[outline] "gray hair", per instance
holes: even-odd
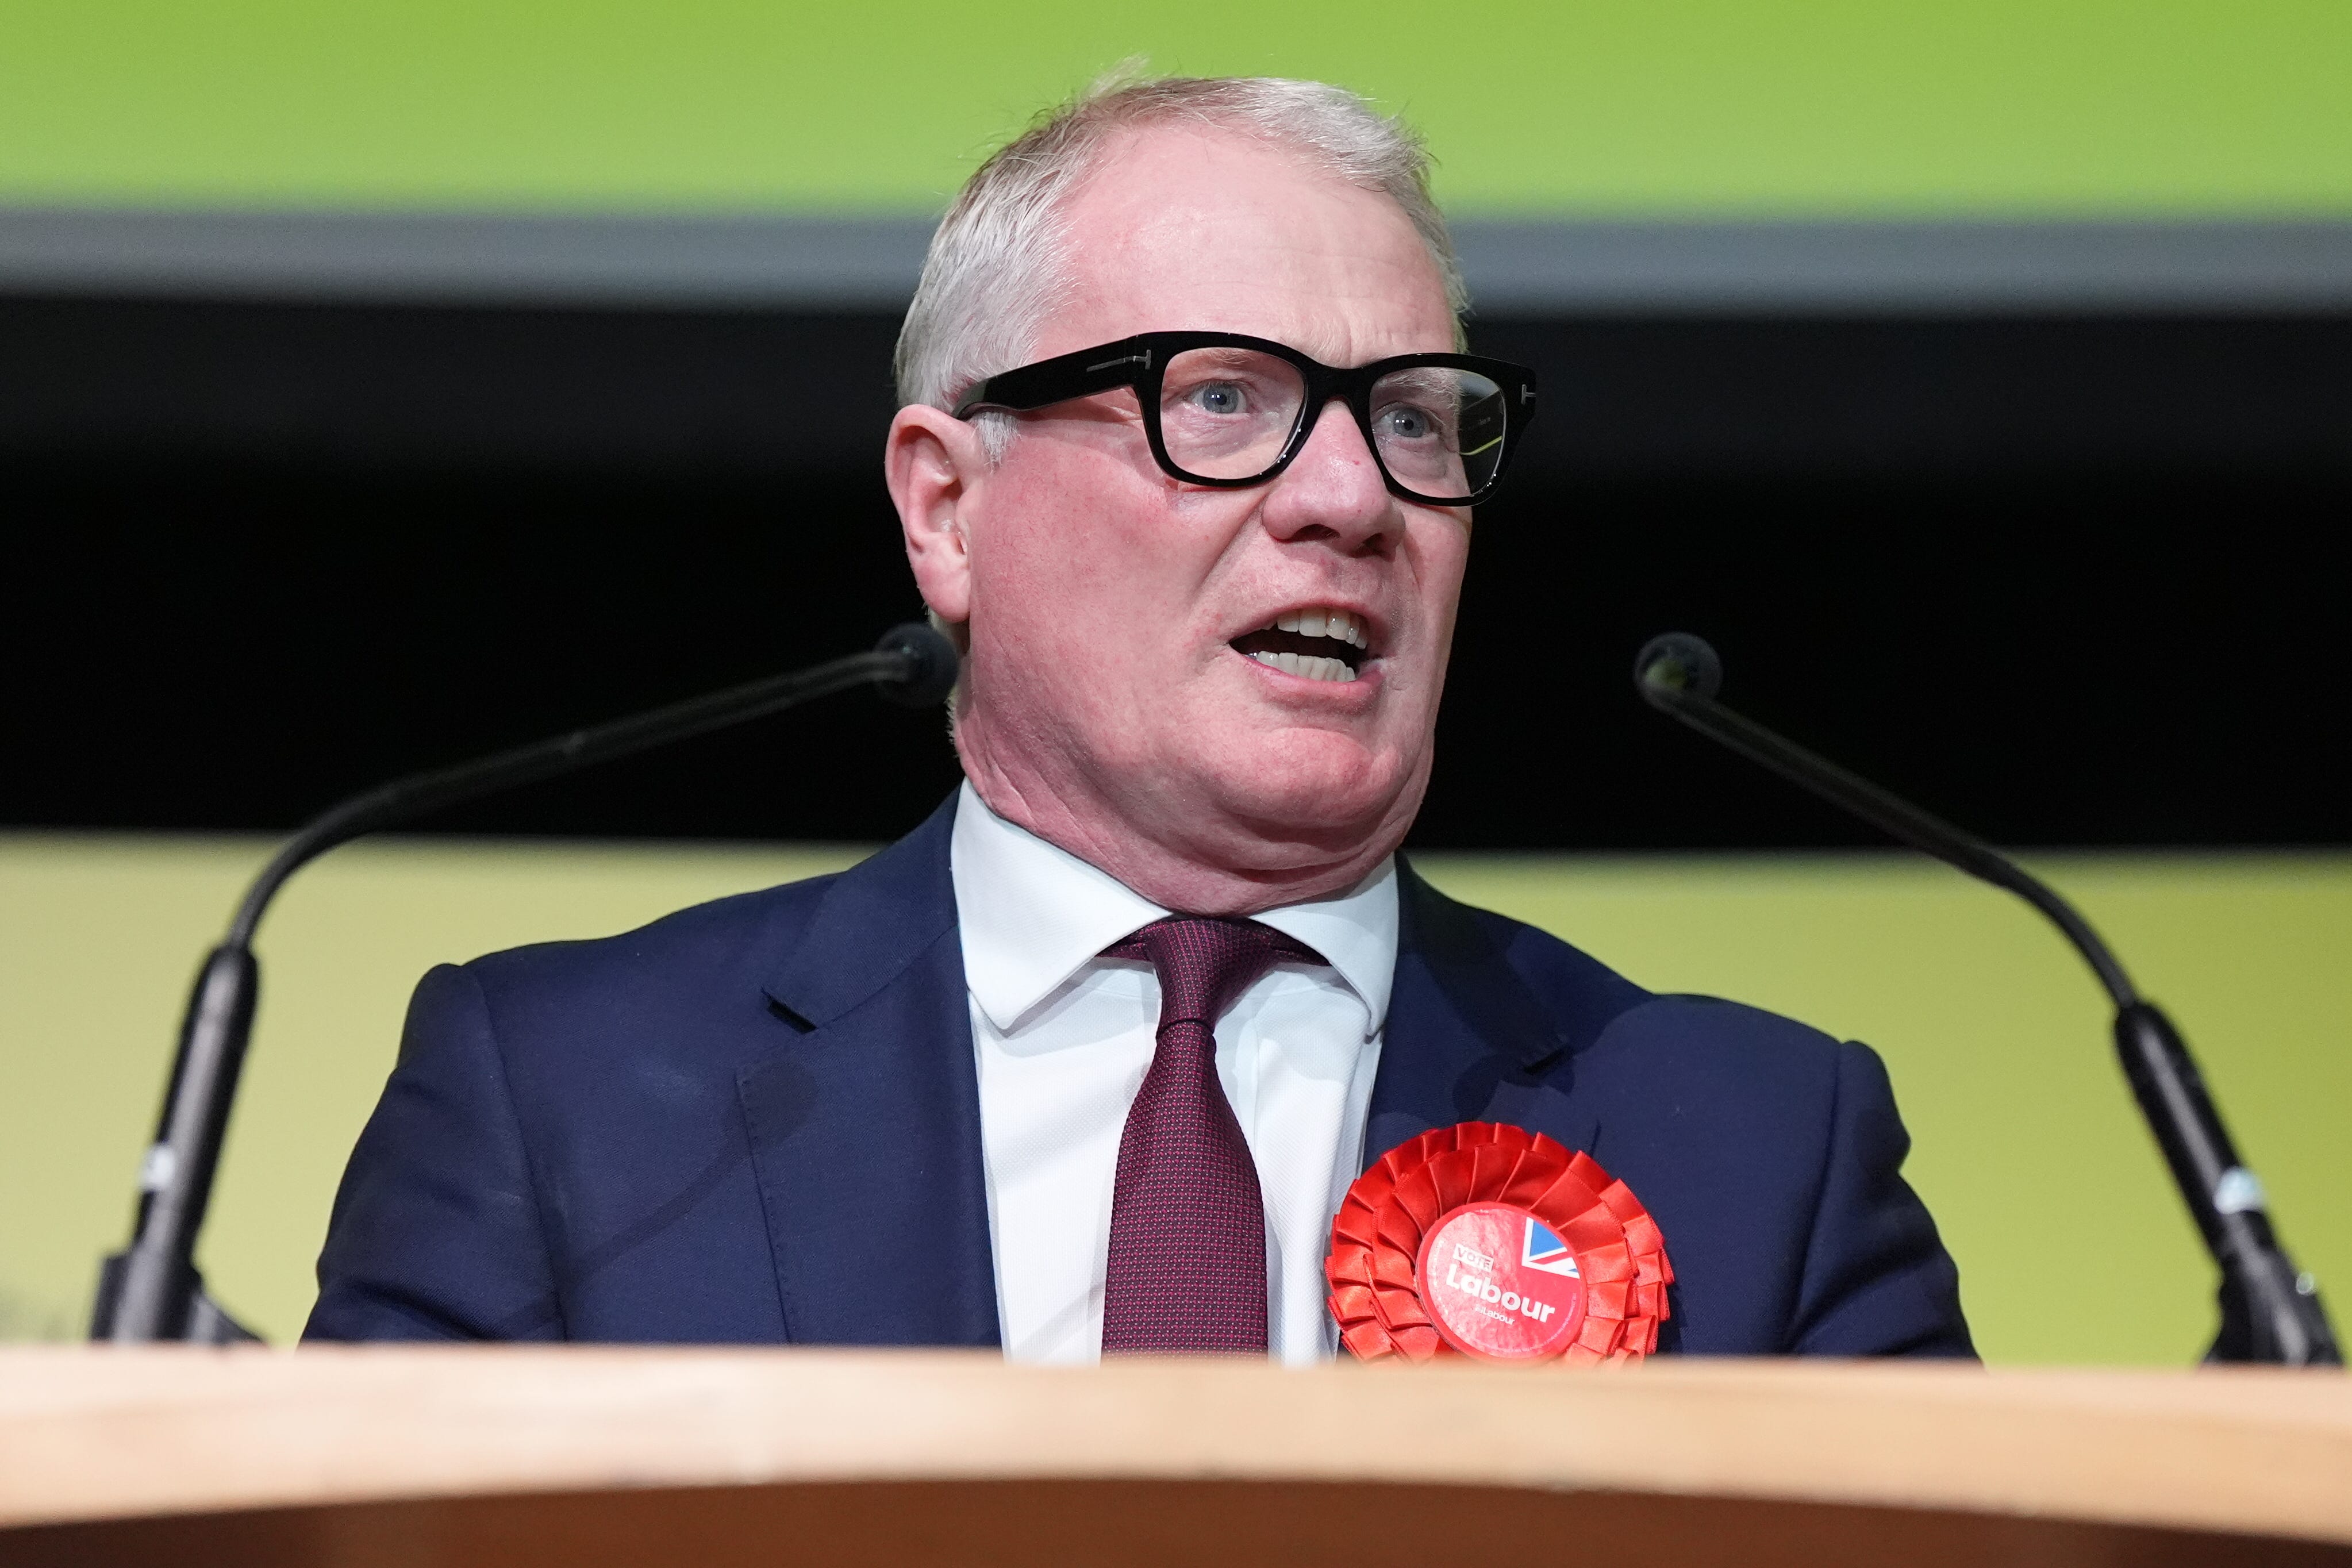
[[[1457,319],[1468,303],[1450,232],[1429,193],[1429,157],[1417,133],[1346,89],[1324,83],[1271,78],[1134,79],[1117,71],[994,153],[967,182],[932,237],[921,279],[897,343],[896,372],[900,403],[947,408],[974,383],[1021,363],[1064,288],[1062,205],[1109,142],[1129,130],[1168,122],[1192,123],[1255,136],[1296,153],[1350,185],[1389,195],[1412,223],[1435,265]],[[1009,416],[982,416],[991,456],[1000,456],[1011,434]]]

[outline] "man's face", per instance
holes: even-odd
[[[957,735],[968,773],[992,806],[1170,904],[1211,912],[1236,912],[1348,886],[1402,839],[1423,793],[1470,528],[1469,512],[1391,497],[1346,406],[1327,405],[1298,458],[1273,482],[1242,490],[1188,487],[1154,465],[1131,390],[1026,413],[1000,466],[968,479],[958,500],[966,578],[939,594],[919,554],[918,574],[934,607],[971,626],[966,701]],[[1152,330],[1212,329],[1276,339],[1334,366],[1454,347],[1454,324],[1439,275],[1411,223],[1396,205],[1244,136],[1163,128],[1140,132],[1106,155],[1066,208],[1072,289],[1032,347],[1036,360]],[[1311,647],[1340,660],[1299,667],[1343,679],[1292,672],[1250,654]],[[1320,646],[1274,634],[1298,616],[1325,625]]]

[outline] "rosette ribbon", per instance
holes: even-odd
[[[1336,1218],[1326,1268],[1330,1307],[1347,1349],[1359,1359],[1424,1361],[1456,1354],[1494,1361],[1558,1359],[1574,1365],[1637,1361],[1655,1350],[1659,1324],[1670,1315],[1666,1289],[1675,1277],[1659,1227],[1629,1188],[1585,1153],[1508,1124],[1467,1122],[1423,1134],[1388,1152],[1352,1184]]]

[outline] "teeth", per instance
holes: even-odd
[[[1291,613],[1279,616],[1267,629],[1315,637],[1327,637],[1348,643],[1356,647],[1369,649],[1369,635],[1363,625],[1350,613],[1338,609],[1320,608]]]
[[[1249,657],[1259,662],[1291,675],[1319,681],[1345,682],[1356,679],[1346,663],[1341,659],[1285,652],[1254,652]]]

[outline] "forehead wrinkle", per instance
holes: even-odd
[[[1450,342],[1421,344],[1432,324],[1415,320],[1420,313],[1407,301],[1435,293],[1434,269],[1400,266],[1387,258],[1272,242],[1264,250],[1289,260],[1306,259],[1294,275],[1244,279],[1237,293],[1269,297],[1264,302],[1281,306],[1292,322],[1277,338],[1325,363],[1344,367],[1422,346],[1448,347]],[[1339,263],[1334,267],[1320,264],[1327,255]]]
[[[1419,347],[1450,349],[1454,329],[1439,273],[1407,216],[1384,195],[1354,187],[1274,147],[1192,140],[1192,157],[1160,180],[1151,166],[1181,152],[1173,135],[1138,139],[1103,161],[1066,207],[1066,308],[1045,324],[1038,353],[1064,352],[1104,337],[1147,330],[1227,330],[1276,338],[1330,363],[1345,363]],[[1202,173],[1223,165],[1246,190],[1227,189]]]
[[[1103,336],[1157,330],[1228,331],[1280,341],[1329,364],[1344,367],[1398,353],[1451,350],[1454,343],[1450,315],[1414,308],[1424,300],[1440,300],[1433,268],[1418,278],[1406,267],[1382,266],[1376,276],[1361,256],[1343,258],[1342,265],[1254,269],[1245,255],[1215,279],[1173,288],[1150,288],[1151,305],[1143,305],[1110,257],[1074,268],[1071,309],[1045,325],[1055,340],[1052,352],[1066,352],[1096,340],[1097,328],[1078,328],[1081,320],[1101,321]],[[1299,247],[1259,247],[1259,256],[1301,258]]]

